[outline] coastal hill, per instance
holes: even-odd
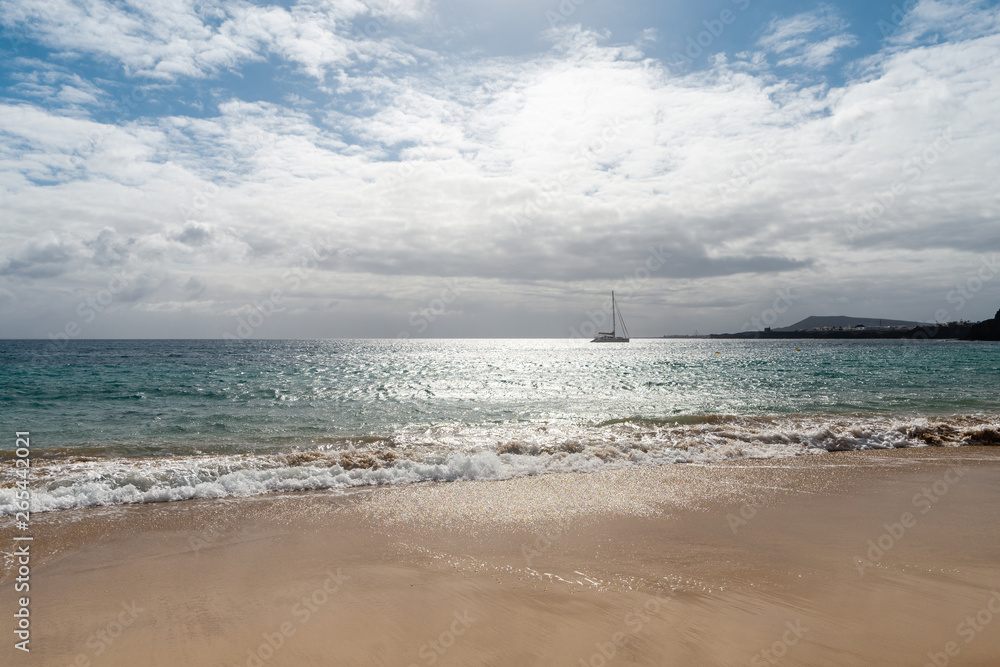
[[[750,338],[783,339],[806,338],[895,339],[966,339],[974,327],[971,322],[928,323],[872,318],[856,318],[844,316],[812,316],[790,326],[776,329],[766,328],[762,331],[742,331],[738,333],[710,334],[709,338]],[[983,336],[990,335],[1000,335],[1000,320],[989,320],[986,324],[996,321],[997,329],[984,330]]]
[[[973,326],[968,337],[970,340],[991,341],[1000,341],[1000,309],[992,320],[986,320]]]
[[[896,327],[910,329],[927,326],[933,326],[932,324],[919,322],[872,318],[840,316],[810,316],[790,326],[773,329],[773,331],[780,332],[805,331],[816,329],[831,328],[835,329],[840,328],[848,329],[860,324],[866,328],[879,328]]]
[[[873,318],[859,318],[843,316],[811,316],[787,327],[772,329],[744,331],[736,333],[710,334],[708,338],[754,338],[777,339],[808,338],[892,339],[922,339],[1000,341],[1000,310],[994,318],[974,324],[966,320],[943,323],[929,323]]]

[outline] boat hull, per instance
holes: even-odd
[[[596,337],[590,342],[595,343],[626,343],[630,342],[630,339],[626,337]]]

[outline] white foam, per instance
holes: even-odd
[[[353,455],[392,452],[396,459],[369,458],[374,464],[345,470],[342,450],[319,449],[299,465],[288,455],[199,456],[151,459],[112,459],[81,462],[39,460],[32,469],[32,513],[95,506],[259,495],[269,493],[436,481],[493,480],[560,472],[588,472],[629,466],[686,463],[708,464],[735,459],[770,459],[831,451],[926,446],[928,434],[938,437],[937,444],[974,444],[977,432],[1000,434],[1000,421],[993,416],[899,419],[884,417],[796,417],[775,418],[723,417],[693,424],[629,421],[603,426],[564,423],[468,425],[449,424],[403,428],[384,442],[348,450]],[[0,488],[0,515],[18,512],[15,488]],[[6,487],[15,481],[13,467],[3,473]]]

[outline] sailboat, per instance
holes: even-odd
[[[599,332],[597,336],[590,342],[594,343],[615,342],[621,342],[626,343],[630,341],[628,331],[620,312],[616,305],[614,293],[612,290],[612,332]],[[621,336],[616,335],[618,321],[620,323],[625,335]]]

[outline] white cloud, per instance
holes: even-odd
[[[355,61],[410,62],[410,56],[395,53],[394,43],[386,40],[357,39],[351,23],[367,17],[380,25],[417,19],[425,10],[423,2],[345,0],[336,2],[301,2],[288,9],[280,6],[262,6],[240,1],[214,5],[186,0],[144,3],[127,7],[105,0],[81,3],[70,0],[1,0],[0,22],[9,28],[23,30],[60,54],[84,53],[117,60],[129,75],[168,81],[209,76],[275,54],[322,81],[328,73]]]
[[[21,278],[51,278],[62,274],[80,264],[88,254],[83,243],[70,235],[49,232],[32,239],[16,251],[11,254],[0,270],[0,274],[14,276]]]
[[[891,46],[911,48],[921,44],[934,44],[944,40],[968,40],[993,34],[1000,30],[1000,18],[994,10],[993,4],[987,0],[920,0],[911,11],[903,11],[909,4],[893,5],[893,12],[879,22],[879,27]]]
[[[33,58],[17,57],[10,62],[10,66],[16,68],[9,74],[14,83],[7,88],[7,95],[14,95],[33,100],[50,108],[58,108],[68,115],[85,113],[80,107],[92,107],[106,100],[107,94],[100,88],[67,67]]]
[[[903,24],[898,37],[837,87],[781,79],[761,62],[753,69],[720,58],[707,70],[679,77],[637,51],[576,27],[552,31],[553,49],[535,57],[489,58],[436,53],[421,70],[393,73],[379,68],[337,76],[338,95],[356,94],[357,104],[245,101],[230,92],[208,117],[169,115],[102,123],[72,110],[23,103],[0,105],[0,203],[6,218],[0,232],[3,302],[57,309],[75,305],[78,295],[51,296],[100,286],[116,266],[132,265],[148,276],[123,309],[224,319],[277,287],[291,292],[292,312],[323,313],[330,299],[365,313],[371,328],[350,333],[387,335],[450,276],[464,280],[463,302],[454,305],[456,332],[517,333],[474,329],[476,313],[517,311],[528,294],[535,309],[572,314],[590,306],[610,283],[629,275],[656,247],[672,254],[669,262],[635,295],[653,332],[670,331],[671,317],[694,323],[689,329],[736,327],[773,299],[773,289],[793,285],[820,307],[843,298],[875,310],[879,294],[896,309],[942,300],[953,283],[997,237],[1000,132],[994,119],[1000,100],[1000,76],[994,64],[1000,35],[955,33],[940,43],[911,50],[900,46],[920,26]],[[313,33],[294,18],[326,10],[312,6],[291,11],[227,5],[212,25],[223,26],[241,11],[245,20],[231,33],[282,51],[288,59],[319,77],[338,62],[382,49],[403,55],[417,50],[373,39],[346,52],[319,27]],[[822,10],[771,24],[760,44],[782,62],[798,58],[805,67],[823,67],[848,44],[839,18]],[[898,182],[905,186],[882,215],[852,243],[844,229]],[[330,335],[290,320],[272,335]],[[878,314],[925,320],[931,313],[895,310]],[[197,49],[181,60],[209,73]],[[980,24],[996,21],[997,9],[980,9]],[[288,275],[297,267],[305,276],[293,290]],[[310,247],[327,257],[309,266]],[[344,3],[343,15],[368,10]],[[983,297],[983,311],[995,312],[995,302]],[[950,140],[928,155],[945,131]]]
[[[847,25],[834,8],[828,5],[821,5],[815,9],[787,18],[774,19],[757,44],[764,49],[780,56],[777,64],[786,67],[806,67],[812,69],[822,69],[835,62],[839,50],[856,45],[858,41],[855,36],[847,32]]]

